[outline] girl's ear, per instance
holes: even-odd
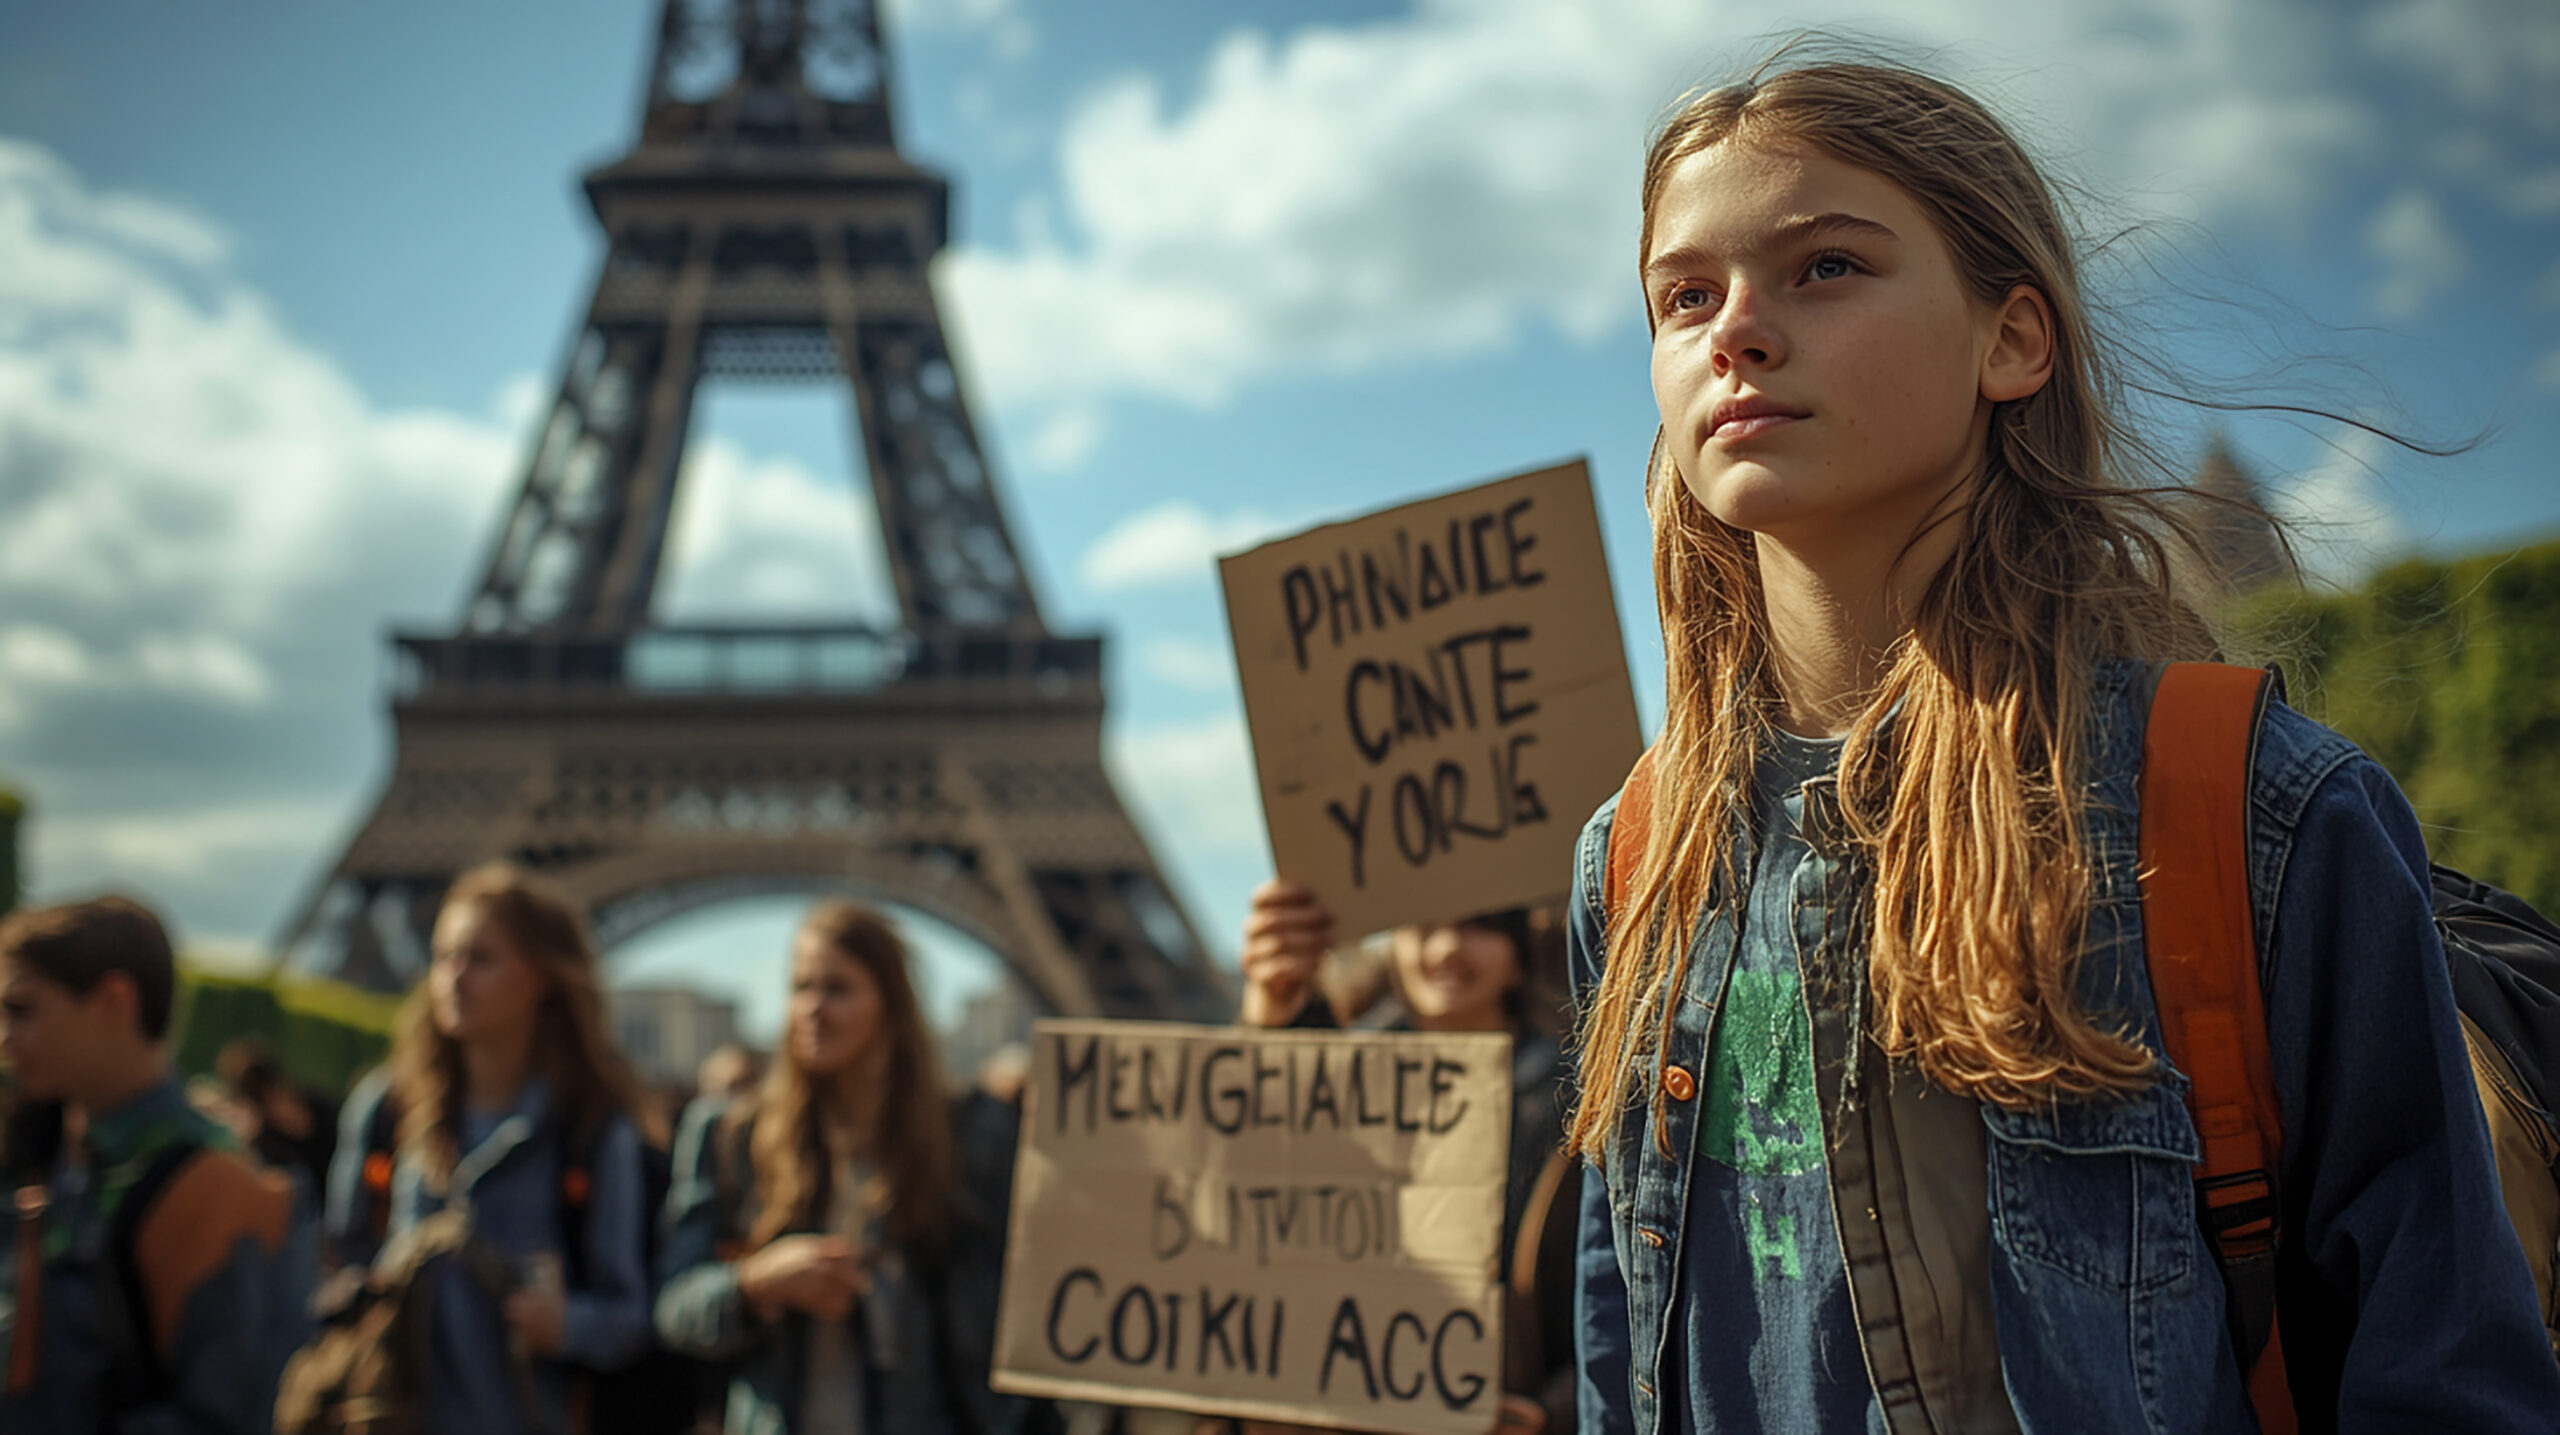
[[[2055,324],[2050,302],[2039,288],[2023,283],[2013,286],[1991,314],[1991,343],[1982,360],[1979,389],[1982,398],[1996,403],[2026,398],[2040,391],[2051,376],[2055,350]]]

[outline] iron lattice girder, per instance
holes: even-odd
[[[504,857],[549,873],[616,938],[703,900],[747,890],[848,890],[912,903],[980,936],[1056,1012],[1217,1019],[1230,1009],[1224,989],[1102,770],[1100,640],[1048,633],[1025,574],[954,369],[926,267],[948,238],[948,185],[895,152],[877,16],[868,0],[666,0],[639,147],[585,179],[608,249],[513,504],[498,527],[458,636],[397,639],[396,767],[373,814],[287,930],[288,963],[386,990],[415,979],[444,890],[466,866]],[[704,376],[840,381],[849,385],[902,623],[895,631],[805,627],[666,630],[648,622],[697,389]]]
[[[758,647],[759,661],[671,665],[636,683],[631,653],[594,640],[404,639],[407,693],[394,705],[401,765],[286,952],[293,967],[392,988],[419,974],[436,905],[453,872],[502,857],[551,875],[615,931],[684,910],[696,897],[744,884],[778,890],[851,890],[911,903],[985,940],[1052,1010],[1220,1017],[1226,999],[1100,763],[1099,643],[1092,639],[958,640],[919,647],[894,664],[826,669],[812,655],[857,630],[781,629],[652,635]]]

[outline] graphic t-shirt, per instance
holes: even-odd
[[[1684,1429],[1699,1432],[1868,1430],[1877,1417],[1834,1224],[1806,985],[1811,972],[1817,1000],[1842,1000],[1823,983],[1849,944],[1827,897],[1841,877],[1837,860],[1811,852],[1803,838],[1803,783],[1835,769],[1841,744],[1777,734],[1755,772],[1753,825],[1758,838],[1734,956],[1698,1088],[1699,1114],[1683,1242],[1683,1278],[1671,1321],[1683,1344],[1664,1361],[1664,1409]]]

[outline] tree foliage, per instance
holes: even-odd
[[[2417,809],[2436,860],[2522,895],[2546,912],[2560,913],[2560,540],[2452,561],[2417,559],[2392,566],[2350,592],[2260,591],[2229,615],[2234,650],[2282,662],[2294,705],[2356,741],[2392,773]]]

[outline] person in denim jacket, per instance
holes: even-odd
[[[291,1180],[246,1158],[231,1134],[192,1108],[171,1075],[166,1046],[175,987],[174,958],[163,926],[144,907],[116,897],[17,913],[0,926],[0,1058],[10,1067],[18,1101],[0,1168],[20,1190],[0,1245],[0,1294],[7,1295],[0,1430],[158,1435],[249,1435],[269,1429],[277,1375],[308,1327],[302,1307],[312,1279],[311,1223],[298,1217]]]
[[[378,1243],[451,1206],[468,1208],[473,1242],[497,1259],[437,1263],[424,1429],[437,1435],[572,1430],[581,1381],[607,1378],[642,1354],[652,1341],[645,1223],[654,1218],[643,1187],[639,1087],[610,1040],[594,951],[574,908],[547,886],[503,863],[467,871],[449,889],[434,929],[430,970],[402,1008],[386,1074],[362,1084],[347,1105],[330,1185],[325,1231],[342,1262],[369,1262]],[[573,1264],[563,1247],[572,1204],[583,1205],[584,1250]],[[383,1103],[389,1103],[396,1156],[370,1149]],[[494,1268],[509,1273],[503,1284],[484,1278]]]
[[[1020,1427],[1025,1402],[993,1395],[987,1384],[1001,1265],[999,1213],[984,1208],[954,1181],[954,1141],[931,1037],[909,976],[906,943],[884,915],[862,904],[830,900],[813,908],[795,936],[784,1045],[756,1095],[733,1102],[700,1100],[687,1112],[676,1145],[654,1320],[669,1349],[732,1365],[723,1429],[736,1435],[1001,1435]]]
[[[2216,653],[2169,560],[2202,499],[2158,488],[2113,403],[2120,382],[2080,295],[2069,232],[2034,164],[1993,116],[1955,87],[1892,65],[1783,57],[1740,84],[1698,95],[1670,120],[1647,158],[1640,255],[1661,424],[1649,491],[1668,689],[1637,857],[1610,872],[1614,797],[1582,833],[1567,920],[1581,1041],[1570,1146],[1586,1159],[1576,1280],[1583,1430],[2241,1432],[2257,1428],[2192,1189],[2199,1138],[2163,1049],[2143,953],[2136,853],[2142,728],[2154,664]],[[2408,804],[2382,771],[2340,737],[2276,704],[2258,733],[2248,872],[2281,1128],[2278,1330],[2302,1429],[2508,1431],[2560,1430],[2560,1381],[2500,1199],[2428,900],[2426,853]]]

